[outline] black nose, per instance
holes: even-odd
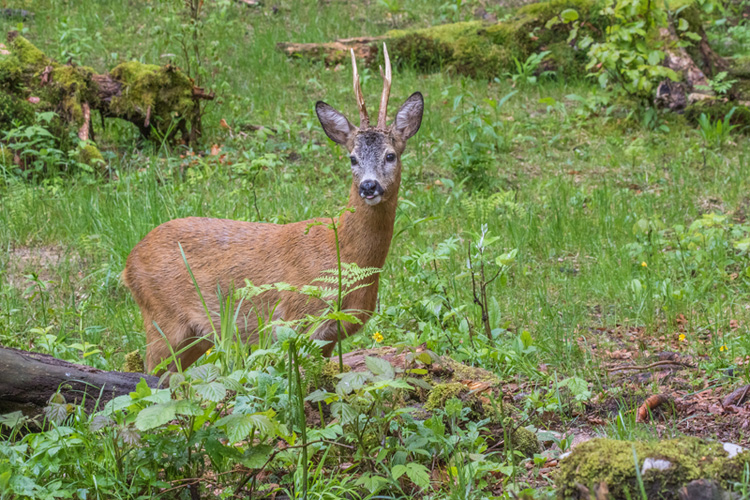
[[[360,196],[370,198],[375,196],[382,195],[384,191],[378,182],[374,180],[365,180],[360,184],[359,188]]]

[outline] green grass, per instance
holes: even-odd
[[[509,81],[489,83],[440,73],[421,75],[407,67],[394,71],[391,111],[416,89],[423,92],[427,105],[421,130],[407,145],[395,239],[381,281],[379,312],[358,336],[345,342],[345,350],[371,346],[374,332],[383,333],[386,345],[410,341],[492,369],[506,379],[548,386],[553,376],[584,378],[595,393],[608,390],[615,379],[602,370],[606,351],[619,348],[615,336],[594,333],[633,327],[684,352],[703,355],[703,366],[712,375],[750,353],[748,340],[750,279],[747,250],[734,245],[748,236],[750,143],[736,136],[719,149],[704,144],[699,133],[674,114],[662,117],[670,132],[648,130],[622,112],[608,116],[579,116],[580,104],[566,96],[592,94],[587,81],[549,80],[521,89],[494,116],[484,98],[499,99],[513,90]],[[346,201],[350,180],[346,155],[325,138],[312,109],[319,98],[355,117],[350,70],[289,59],[275,48],[280,41],[321,42],[343,37],[380,34],[392,28],[384,6],[374,3],[365,10],[350,2],[282,1],[255,9],[228,2],[223,17],[209,24],[204,37],[211,77],[203,84],[217,92],[218,99],[207,106],[203,152],[218,143],[226,156],[188,156],[184,147],[143,144],[132,127],[109,119],[104,130],[94,121],[111,169],[110,180],[55,178],[36,186],[8,177],[0,182],[0,344],[43,352],[109,369],[119,369],[127,352],[145,349],[140,311],[118,278],[129,252],[150,230],[166,220],[192,215],[257,221],[251,180],[242,169],[264,155],[270,162],[255,181],[260,220],[282,223],[335,214]],[[181,62],[178,47],[169,35],[180,22],[167,2],[44,1],[28,3],[37,16],[25,25],[28,38],[53,57],[74,46],[79,62],[103,71],[131,58],[151,63]],[[490,286],[492,328],[500,328],[496,350],[481,342],[472,348],[461,320],[471,323],[474,336],[482,336],[479,308],[473,304],[466,252],[483,224],[500,240],[488,249],[490,259],[516,248],[519,252],[504,284],[499,281]],[[456,133],[456,118],[473,106],[503,122],[507,146],[483,159],[484,180],[464,183],[454,174],[455,147],[471,143],[467,131]],[[721,228],[676,256],[680,243],[673,231],[656,238],[661,229],[689,226],[706,213],[728,214]],[[458,237],[456,248],[443,260],[410,269],[404,257],[429,250],[450,237]],[[431,2],[406,2],[414,27],[439,21],[446,13]],[[459,321],[446,320],[444,330],[430,298],[443,295],[443,284]],[[375,71],[365,70],[364,91],[373,107],[381,85]],[[529,331],[536,351],[523,353],[513,346],[523,330]],[[271,126],[279,132],[268,136],[238,133],[247,124]],[[84,358],[72,343],[91,343],[102,352]],[[32,271],[45,283],[40,295],[28,290]],[[508,192],[507,203],[492,207],[486,199],[496,192]],[[676,321],[682,314],[686,320],[685,341],[680,341]],[[640,435],[625,425],[618,429],[612,418],[612,434]],[[467,218],[468,203],[490,206]],[[234,128],[234,137],[218,125],[222,117]],[[40,260],[38,248],[46,248],[55,258]],[[658,347],[644,344],[640,355],[653,354]],[[1,20],[3,32],[15,26],[16,21]],[[651,221],[651,229],[639,230],[639,221]],[[558,104],[549,108],[542,98],[553,98]],[[58,41],[75,34],[68,47]]]
[[[475,189],[435,186],[434,180],[452,176],[448,150],[466,138],[453,134],[453,98],[463,94],[464,106],[511,92],[507,82],[493,84],[436,74],[422,76],[403,68],[396,73],[392,102],[397,103],[418,88],[428,100],[423,127],[407,148],[402,196],[396,232],[400,233],[389,256],[381,292],[381,309],[415,304],[424,293],[403,268],[402,257],[456,235],[463,239],[440,273],[453,278],[457,304],[465,304],[467,316],[476,322],[476,313],[468,298],[464,257],[470,234],[486,223],[491,233],[502,237],[495,252],[518,248],[518,261],[506,286],[491,289],[503,316],[495,319],[513,331],[529,329],[544,354],[563,371],[576,368],[583,354],[569,340],[577,326],[641,324],[654,329],[682,312],[695,326],[710,325],[730,314],[739,321],[747,314],[738,306],[748,291],[744,275],[733,282],[705,282],[656,261],[644,268],[624,248],[637,240],[632,228],[639,219],[654,219],[666,226],[689,225],[703,211],[706,198],[721,199],[720,211],[731,213],[742,205],[747,188],[747,143],[704,151],[698,133],[682,124],[679,117],[667,117],[670,133],[651,133],[622,118],[575,119],[569,94],[587,95],[585,82],[554,81],[526,89],[509,100],[498,114],[516,125],[508,152],[494,155],[487,166],[492,183],[484,192],[510,190],[519,208],[515,213],[493,211],[484,219],[461,218],[462,201],[484,195]],[[3,299],[13,314],[5,317],[2,333],[5,343],[16,344],[33,328],[52,326],[59,338],[68,337],[81,300],[91,303],[77,327],[102,327],[102,333],[91,340],[121,351],[143,348],[137,309],[117,278],[129,251],[152,227],[173,218],[191,215],[256,220],[251,194],[235,165],[268,152],[279,159],[259,176],[257,192],[262,220],[286,222],[334,213],[345,201],[349,179],[343,153],[328,144],[312,112],[313,101],[321,98],[351,114],[354,108],[348,68],[338,71],[285,58],[274,46],[279,41],[318,41],[385,30],[381,23],[352,21],[344,8],[281,4],[279,13],[229,7],[225,22],[210,26],[205,38],[216,43],[223,56],[217,79],[222,85],[219,101],[207,109],[207,143],[221,143],[232,166],[205,157],[180,174],[179,147],[168,155],[136,142],[134,132],[110,119],[104,142],[111,145],[111,164],[119,179],[115,182],[76,183],[56,182],[43,188],[10,182],[3,188],[0,240],[4,267],[19,270],[12,249],[21,246],[55,245],[74,253],[82,277],[71,276],[68,268],[53,269],[49,325],[40,324],[39,300],[29,301],[4,278]],[[101,70],[129,56],[163,63],[162,53],[174,53],[152,19],[170,19],[162,3],[133,9],[109,3],[87,8],[51,3],[27,25],[29,38],[51,54],[60,49],[61,18],[82,29],[83,37],[101,34],[102,49],[91,47],[81,61]],[[635,279],[694,284],[696,291],[668,312],[639,303],[627,287]],[[231,139],[217,124],[220,116],[236,127],[245,122],[276,127],[282,131],[265,141],[252,138]],[[393,342],[402,328],[413,328],[408,309],[396,314]],[[546,112],[543,96],[565,103],[566,112]],[[364,85],[372,103],[380,87],[374,74]],[[720,265],[732,249],[720,249],[710,265]],[[376,319],[355,343],[363,343],[381,322]],[[424,217],[434,218],[414,228],[410,222]],[[117,53],[116,62],[103,56]],[[127,28],[116,20],[128,18]]]

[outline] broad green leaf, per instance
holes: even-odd
[[[270,456],[272,451],[272,447],[268,445],[259,445],[247,449],[239,460],[244,466],[253,469],[258,469],[264,466]]]
[[[411,390],[412,386],[407,382],[403,380],[399,379],[386,379],[375,382],[371,385],[367,386],[364,390],[368,392],[389,388]]]
[[[524,346],[524,348],[528,348],[532,346],[533,344],[533,339],[529,331],[527,330],[523,330],[520,336],[522,342]]]
[[[564,23],[568,24],[575,21],[579,19],[579,13],[574,9],[565,9],[559,14]]]
[[[191,367],[188,371],[188,375],[194,379],[198,379],[207,382],[211,382],[217,379],[220,375],[219,368],[212,364],[205,364],[203,365],[195,366]]]
[[[359,414],[350,404],[342,402],[334,402],[331,406],[331,410],[332,414],[339,419],[342,425],[346,425],[356,420]]]
[[[410,480],[415,484],[424,490],[430,486],[430,476],[427,467],[419,463],[411,462],[406,465],[406,473]]]
[[[504,266],[508,266],[515,262],[516,257],[517,253],[517,249],[514,249],[501,255],[497,257],[496,261],[497,265]]]
[[[204,399],[214,402],[218,402],[224,399],[227,393],[226,387],[222,383],[214,381],[209,383],[197,384],[193,386],[197,394]]]
[[[152,391],[143,377],[142,377],[136,386],[136,391],[129,393],[132,400],[142,399],[147,396],[151,395]]]
[[[416,357],[416,359],[424,364],[429,366],[433,363],[433,359],[432,357],[429,353],[425,352],[420,352]]]
[[[173,391],[177,389],[185,380],[185,376],[181,373],[172,373],[169,378],[169,388]]]
[[[146,431],[165,424],[175,419],[178,401],[171,400],[166,402],[153,405],[140,411],[135,422],[136,428],[141,431]]]
[[[322,389],[318,389],[307,396],[304,400],[314,403],[324,401],[330,403],[338,397],[335,393],[331,393]]]
[[[336,386],[337,393],[349,394],[353,391],[361,389],[370,377],[370,375],[362,372],[348,372],[346,373],[337,375],[340,379]]]
[[[355,483],[358,486],[362,486],[372,494],[376,493],[385,485],[389,482],[386,478],[368,473],[363,473]]]
[[[406,465],[399,464],[394,466],[393,466],[391,470],[391,474],[394,480],[396,480],[400,478],[405,472],[406,474],[407,469]]]
[[[246,439],[255,428],[261,435],[268,436],[273,435],[276,429],[276,425],[271,419],[275,414],[271,411],[267,412],[245,415],[234,413],[222,418],[215,423],[218,427],[224,427],[228,438],[233,443]]]
[[[177,400],[177,404],[175,409],[175,413],[179,415],[188,415],[190,416],[201,415],[203,412],[202,408],[196,403],[192,401],[188,400]]]
[[[395,374],[394,370],[391,364],[386,360],[381,358],[373,357],[366,357],[365,362],[367,367],[374,375],[378,376],[382,376],[388,378],[393,378]]]

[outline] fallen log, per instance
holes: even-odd
[[[339,39],[332,42],[324,43],[301,43],[281,42],[277,44],[277,48],[291,57],[306,58],[323,61],[328,65],[334,66],[345,62],[349,57],[349,51],[353,49],[358,59],[364,59],[366,64],[371,65],[378,53],[378,46],[377,42],[386,38],[385,37],[362,37]]]
[[[517,65],[533,54],[546,53],[546,57],[538,67],[536,72],[555,71],[560,75],[579,76],[587,72],[587,46],[580,41],[603,41],[611,22],[609,16],[603,14],[601,3],[596,0],[548,0],[521,6],[512,15],[493,23],[480,20],[439,25],[416,29],[392,30],[381,36],[341,39],[324,43],[278,43],[277,47],[291,57],[322,61],[329,65],[344,63],[351,48],[373,67],[382,58],[378,49],[384,41],[388,43],[389,53],[394,65],[408,65],[421,72],[447,71],[479,78],[502,77],[517,70]],[[657,88],[656,101],[659,106],[682,112],[692,104],[701,101],[716,102],[709,87],[709,77],[726,70],[738,82],[729,94],[730,100],[744,108],[750,97],[750,60],[731,63],[720,56],[710,47],[703,25],[702,12],[698,6],[688,3],[670,18],[669,26],[655,30],[648,36],[659,42],[660,48],[666,55],[664,65],[679,75],[681,81],[665,81]],[[578,21],[571,23],[563,21],[564,11],[575,11]],[[744,112],[736,112],[732,123],[747,125]],[[687,27],[678,34],[674,27],[678,25]],[[708,103],[703,102],[696,117]],[[687,44],[691,40],[700,40],[693,45]]]
[[[95,139],[91,120],[93,111],[99,111],[102,117],[123,119],[134,124],[145,138],[150,138],[155,130],[155,137],[180,139],[188,142],[199,135],[199,121],[195,115],[201,101],[214,99],[214,94],[196,86],[191,78],[174,65],[158,66],[132,61],[119,64],[108,73],[98,74],[90,67],[60,63],[47,56],[16,31],[8,33],[6,44],[0,43],[0,128],[34,125],[35,113],[52,111],[56,115],[50,130],[54,130],[62,150],[69,150],[76,146],[71,137],[77,137],[89,147],[86,156],[92,159],[102,159],[90,141]],[[16,160],[16,166],[25,167]]]
[[[0,414],[20,411],[29,417],[41,413],[48,404],[52,395],[59,392],[68,403],[83,404],[88,411],[92,411],[115,397],[133,392],[142,378],[153,388],[158,387],[158,377],[143,374],[101,370],[61,360],[48,355],[8,348],[0,347]]]

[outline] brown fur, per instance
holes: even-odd
[[[147,336],[147,368],[151,370],[170,355],[169,348],[154,324],[159,326],[174,350],[178,351],[201,337],[209,338],[212,328],[181,256],[178,243],[182,245],[185,255],[210,311],[218,311],[217,284],[225,294],[232,286],[241,287],[246,277],[256,285],[283,282],[298,286],[312,283],[325,270],[337,268],[337,258],[333,231],[323,226],[314,226],[305,234],[312,220],[282,225],[191,217],[167,222],[154,229],[131,251],[123,275],[124,282],[131,291],[142,312]],[[373,206],[366,205],[360,196],[356,180],[352,183],[348,205],[354,212],[344,214],[339,222],[339,237],[342,262],[354,262],[361,267],[383,267],[391,243],[401,177],[401,156],[405,141],[386,131],[389,144],[398,154],[399,159],[394,178],[381,202]],[[278,302],[274,317],[290,321],[321,312],[325,303],[295,293],[265,292],[254,305],[262,315]],[[344,310],[355,310],[364,324],[376,306],[379,275],[368,278],[371,285],[355,291],[344,298]],[[177,356],[183,369],[194,363],[211,345],[210,340],[204,340]],[[337,336],[336,324],[325,324],[314,333],[314,338],[330,341],[322,350],[327,357],[332,353]],[[250,319],[244,333],[253,340],[257,339],[257,323],[248,304],[243,311]],[[363,325],[345,323],[346,336],[356,333]],[[358,131],[349,137],[346,145],[351,151]]]

